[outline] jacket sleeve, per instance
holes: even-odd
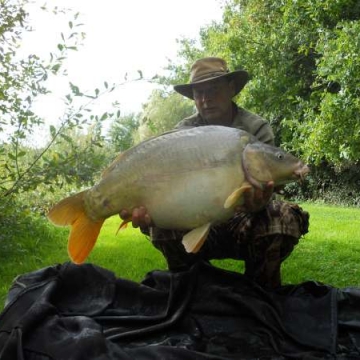
[[[241,108],[238,108],[238,112],[233,124],[234,127],[244,130],[255,136],[260,141],[270,145],[274,145],[274,134],[268,122],[258,115]]]

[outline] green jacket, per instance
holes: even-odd
[[[269,123],[259,116],[239,107],[234,103],[233,103],[235,114],[231,127],[237,128],[248,132],[253,135],[259,140],[270,145],[274,145],[274,135]],[[185,127],[202,126],[208,125],[206,121],[201,117],[199,113],[196,113],[178,123],[175,127],[177,129]]]

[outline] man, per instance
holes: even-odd
[[[200,260],[221,259],[226,258],[241,259],[245,261],[245,275],[265,287],[274,288],[281,285],[280,269],[282,261],[290,254],[302,235],[307,232],[309,215],[296,205],[278,201],[270,201],[275,185],[270,181],[263,190],[256,190],[252,189],[245,193],[245,204],[246,212],[242,212],[240,208],[233,218],[226,223],[213,227],[201,250],[196,254],[187,254],[181,242],[184,232],[167,230],[157,228],[151,224],[151,218],[144,207],[133,209],[131,217],[134,226],[139,227],[145,233],[150,234],[151,240],[154,246],[161,251],[167,260],[169,269],[175,271],[185,269]],[[176,85],[174,88],[177,92],[195,101],[197,113],[182,121],[175,127],[178,129],[195,126],[218,125],[233,127],[247,131],[257,137],[260,141],[274,145],[274,135],[268,123],[259,116],[237,106],[232,100],[243,88],[249,79],[248,72],[241,70],[229,72],[226,62],[222,59],[214,57],[199,59],[191,66],[190,84]],[[131,214],[125,209],[119,215],[126,220]]]

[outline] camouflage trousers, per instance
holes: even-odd
[[[227,258],[245,260],[245,275],[263,286],[273,288],[280,286],[281,282],[280,270],[282,262],[290,255],[301,236],[308,232],[309,220],[309,214],[297,205],[275,200],[270,202],[266,208],[256,213],[238,213],[226,223],[215,226],[211,229],[208,237],[203,246],[197,254],[190,254],[186,252],[181,242],[182,237],[184,233],[154,228],[150,231],[151,239],[154,246],[163,253],[168,263],[169,269],[175,271],[185,269],[200,260],[223,259]]]

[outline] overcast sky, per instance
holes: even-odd
[[[58,0],[49,2],[49,4],[70,7],[80,12],[80,21],[85,25],[80,28],[87,34],[84,44],[77,53],[72,53],[67,62],[67,66],[69,74],[67,79],[57,80],[55,97],[51,99],[47,97],[45,101],[38,105],[39,110],[52,123],[58,115],[56,112],[58,101],[56,97],[62,94],[69,81],[79,85],[82,90],[93,89],[101,85],[103,81],[119,83],[123,81],[126,73],[135,78],[138,69],[143,71],[144,77],[151,77],[162,70],[167,64],[167,59],[175,60],[178,47],[176,40],[183,37],[197,38],[200,28],[214,20],[220,20],[222,15],[222,0],[103,0],[99,1],[79,0]],[[35,7],[30,7],[30,19],[35,31],[27,35],[24,42],[24,51],[39,53],[46,56],[60,40],[60,32],[67,30],[68,17],[55,16],[39,11],[34,11]],[[116,98],[120,104],[123,113],[138,112],[150,93],[152,86],[143,82],[123,86],[116,94]],[[35,0],[36,5],[43,5],[43,1]]]

